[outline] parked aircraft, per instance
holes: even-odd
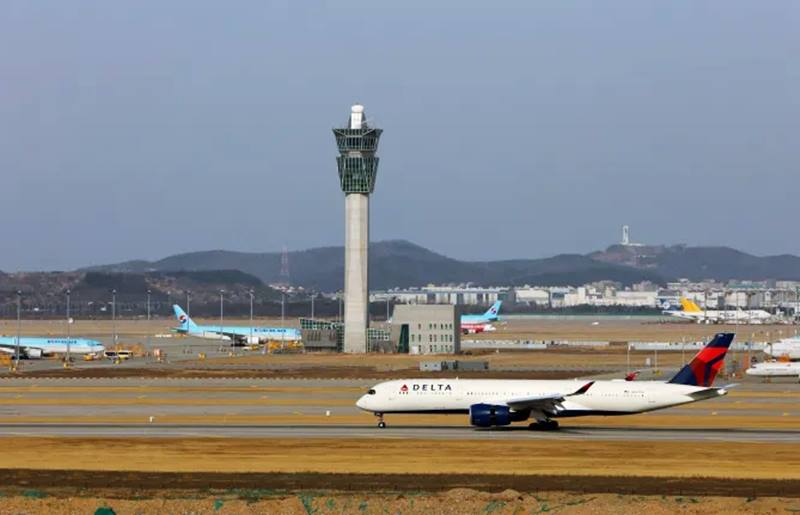
[[[68,345],[70,354],[88,354],[101,353],[106,349],[100,342],[93,340],[81,338],[57,338],[35,337],[19,337],[20,358],[38,359],[48,355],[59,354],[66,354]],[[15,355],[17,343],[17,336],[0,336],[0,353]]]
[[[378,427],[386,427],[384,415],[392,413],[467,414],[472,426],[481,427],[503,426],[533,418],[536,422],[530,425],[531,429],[556,429],[558,424],[555,418],[593,415],[622,415],[646,412],[723,396],[729,390],[711,386],[722,365],[726,353],[734,337],[734,333],[720,333],[668,382],[646,381],[513,380],[477,379],[412,379],[383,382],[374,386],[356,402],[356,407],[375,414],[379,420]]]
[[[800,363],[794,362],[769,361],[767,362],[755,363],[744,372],[749,376],[760,377],[800,377]]]
[[[661,313],[674,317],[694,321],[700,323],[734,323],[757,324],[766,323],[776,317],[774,315],[764,310],[743,310],[739,309],[733,310],[702,309],[694,302],[681,296],[681,310],[666,309]]]
[[[768,344],[764,349],[764,353],[774,358],[793,360],[800,360],[800,337],[784,338],[777,342]]]
[[[461,323],[461,329],[463,334],[476,334],[486,332],[492,332],[496,331],[496,327],[489,323]]]
[[[284,341],[289,342],[302,340],[301,332],[296,328],[270,327],[230,326],[212,325],[198,325],[177,305],[173,305],[173,309],[180,326],[173,329],[180,334],[185,334],[201,338],[229,341],[238,345],[264,343],[272,341]]]
[[[463,334],[476,334],[486,332],[491,332],[496,331],[496,327],[490,322],[496,322],[498,319],[499,311],[503,301],[496,301],[485,313],[478,315],[461,315],[461,330]]]
[[[460,320],[462,327],[466,324],[487,324],[498,320],[499,311],[502,305],[502,301],[496,301],[485,313],[478,315],[462,315]]]

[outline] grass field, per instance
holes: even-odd
[[[545,440],[511,441],[456,441],[395,439],[367,440],[355,439],[147,438],[77,438],[21,437],[4,439],[4,455],[0,467],[10,469],[165,472],[203,472],[232,473],[255,472],[303,473],[308,472],[370,474],[466,474],[533,475],[669,477],[768,478],[800,479],[800,458],[794,445],[762,443],[688,442],[666,442],[624,441],[592,442],[572,440],[567,444]],[[98,449],[108,454],[109,459],[97,460]]]

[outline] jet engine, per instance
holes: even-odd
[[[514,421],[520,421],[528,419],[528,412],[517,412],[511,411],[509,407],[500,405],[480,404],[475,404],[470,407],[470,422],[473,426],[482,427],[504,426],[509,424]]]
[[[30,348],[21,349],[21,355],[29,359],[43,359],[43,353],[42,349],[36,348],[32,348],[28,347]]]

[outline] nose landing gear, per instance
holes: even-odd
[[[383,417],[383,413],[377,413],[375,414],[378,418],[378,428],[382,428],[380,429],[386,428],[386,424]]]

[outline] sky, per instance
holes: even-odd
[[[800,193],[800,4],[793,0],[649,1],[645,0],[480,2],[461,0],[384,2],[143,0],[98,1],[6,0],[0,4],[0,271],[64,269],[135,259],[155,259],[179,252],[214,249],[271,251],[343,244],[345,202],[338,183],[332,127],[345,125],[351,103],[363,103],[371,123],[383,128],[377,186],[371,201],[371,240],[406,239],[452,257],[473,260],[542,257],[565,252],[589,252],[619,241],[621,224],[630,224],[634,241],[730,246],[761,255],[800,252],[797,228]]]

